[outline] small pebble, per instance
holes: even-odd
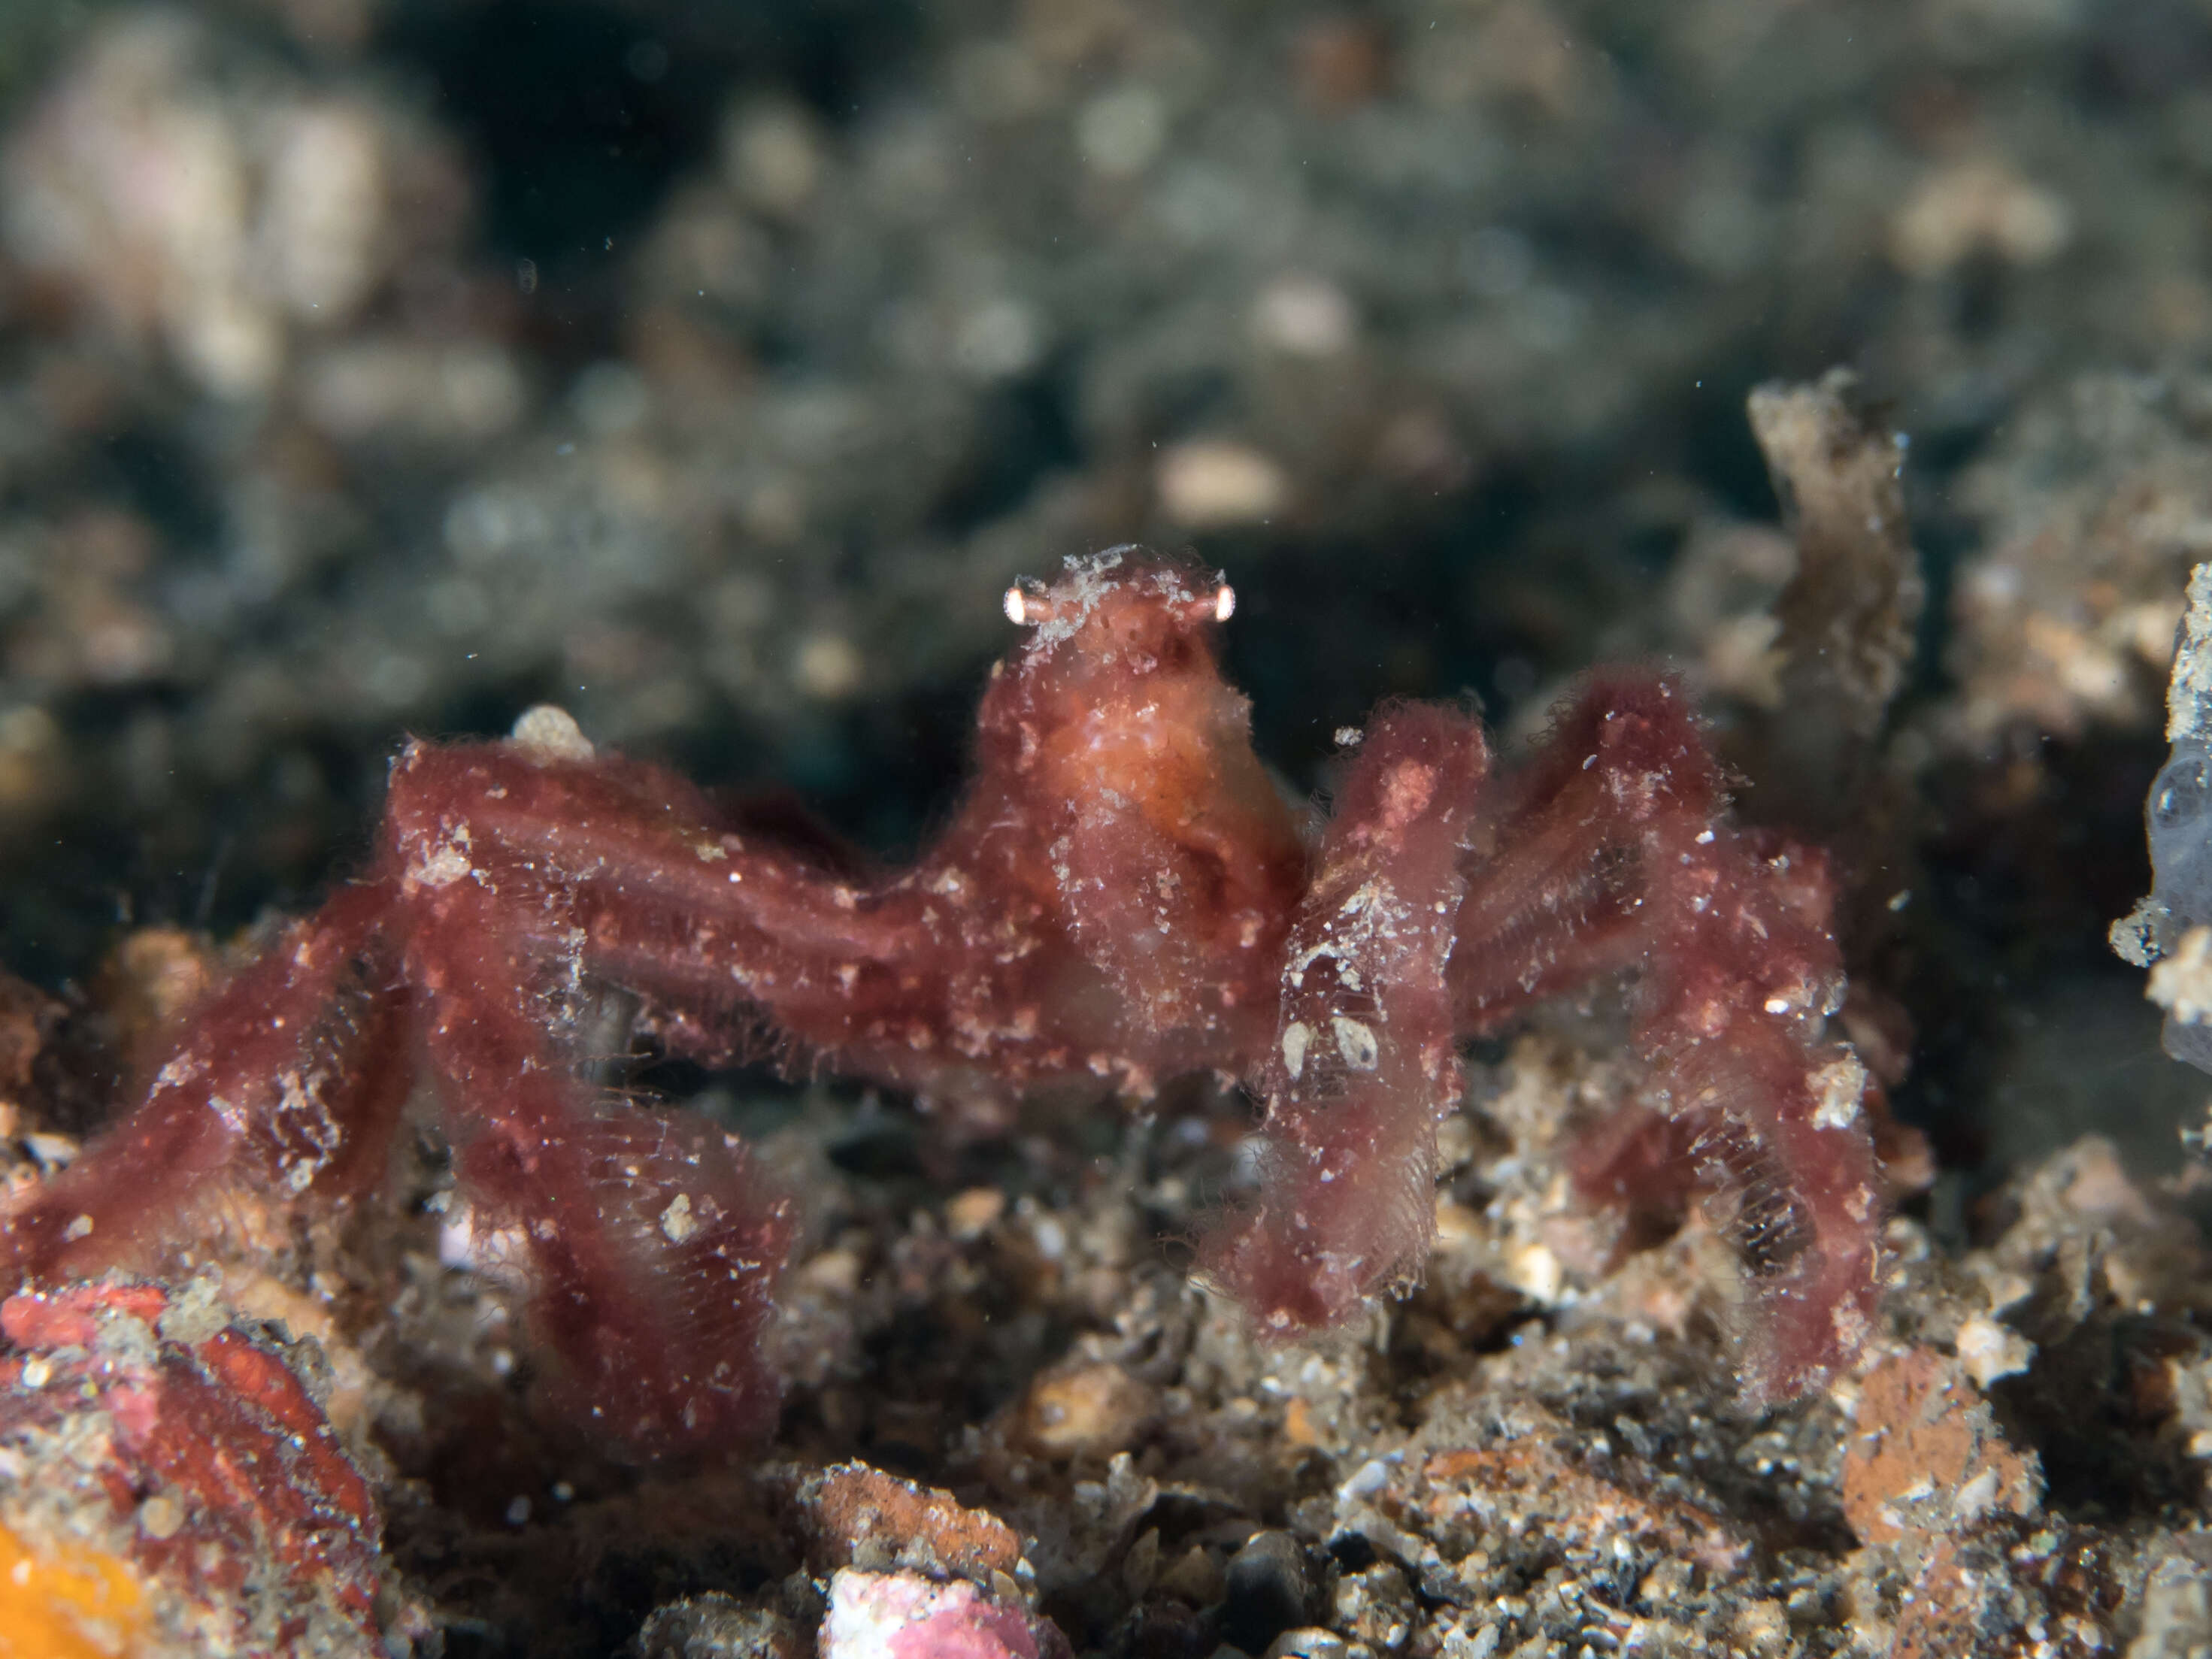
[[[138,1507],[137,1522],[140,1530],[155,1540],[164,1540],[173,1536],[180,1529],[185,1518],[184,1508],[174,1498],[164,1493],[149,1497]]]
[[[945,1229],[956,1238],[967,1243],[979,1237],[1004,1214],[1006,1201],[1004,1193],[996,1188],[980,1187],[962,1191],[945,1204]]]
[[[1305,1618],[1309,1586],[1304,1554],[1295,1538],[1280,1530],[1264,1530],[1254,1534],[1231,1559],[1226,1566],[1223,1628],[1224,1637],[1249,1654],[1267,1652],[1275,1638]],[[1334,1637],[1328,1638],[1340,1653],[1343,1644]],[[1303,1650],[1322,1659],[1324,1650]]]
[[[1023,1407],[1021,1423],[1024,1437],[1038,1450],[1049,1456],[1103,1455],[1132,1448],[1156,1412],[1154,1392],[1119,1366],[1108,1362],[1042,1376],[1032,1384]]]
[[[1206,529],[1263,521],[1283,510],[1291,498],[1290,479],[1278,463],[1256,449],[1229,440],[1200,440],[1181,444],[1162,453],[1155,473],[1162,514],[1185,529]]]

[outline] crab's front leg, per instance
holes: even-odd
[[[391,890],[374,882],[342,888],[313,916],[289,926],[264,951],[188,1012],[178,1042],[153,1068],[133,1109],[62,1174],[34,1189],[0,1219],[0,1284],[87,1277],[113,1267],[143,1270],[190,1260],[191,1241],[218,1220],[223,1199],[241,1190],[284,1201],[310,1193],[325,1199],[356,1197],[377,1182],[413,1077],[405,1030],[408,1005],[385,933]]]
[[[1866,1073],[1849,1048],[1823,1036],[1844,987],[1822,860],[1727,823],[1718,773],[1679,689],[1658,677],[1623,673],[1595,679],[1559,718],[1547,751],[1512,781],[1483,823],[1450,973],[1462,1031],[1481,1030],[1530,1000],[1609,971],[1636,970],[1636,1038],[1650,1069],[1650,1093],[1705,1184],[1727,1195],[1748,1294],[1747,1395],[1762,1403],[1795,1397],[1848,1364],[1869,1334],[1880,1293],[1881,1193],[1865,1109]]]
[[[1260,1192],[1253,1206],[1226,1221],[1204,1252],[1207,1273],[1243,1301],[1265,1331],[1285,1334],[1339,1322],[1375,1293],[1413,1279],[1425,1261],[1433,1231],[1437,1122],[1459,1100],[1453,1005],[1445,973],[1463,890],[1462,851],[1487,765],[1487,750],[1477,723],[1447,708],[1411,704],[1383,713],[1372,724],[1341,789],[1307,896],[1290,931],[1277,1041],[1263,1070],[1267,1105]]]

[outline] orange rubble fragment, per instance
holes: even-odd
[[[112,1555],[86,1550],[69,1550],[58,1554],[33,1554],[14,1532],[0,1525],[0,1659],[113,1659],[138,1651],[146,1621],[143,1592],[137,1573]]]

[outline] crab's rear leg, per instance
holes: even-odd
[[[1869,1333],[1880,1292],[1881,1196],[1864,1102],[1867,1076],[1848,1047],[1824,1040],[1824,1027],[1844,987],[1823,860],[1727,823],[1720,777],[1680,690],[1663,678],[1623,673],[1595,680],[1560,716],[1546,752],[1502,790],[1470,877],[1450,972],[1462,1030],[1482,1030],[1531,1000],[1612,970],[1637,969],[1636,1030],[1656,1104],[1674,1120],[1672,1144],[1690,1149],[1700,1181],[1735,1200],[1734,1227],[1749,1294],[1747,1395],[1760,1402],[1795,1397],[1850,1362]],[[1627,1167],[1618,1158],[1585,1168],[1595,1182]]]
[[[155,1069],[137,1105],[118,1127],[0,1221],[0,1280],[83,1278],[112,1267],[148,1267],[185,1254],[193,1211],[240,1186],[285,1199],[311,1191],[327,1197],[358,1194],[383,1176],[392,1131],[412,1082],[404,995],[381,931],[391,892],[380,883],[345,887],[313,916],[297,923],[186,1015],[184,1035]]]

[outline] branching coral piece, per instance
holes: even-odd
[[[1785,696],[1799,702],[1799,726],[1817,734],[1809,743],[1831,765],[1863,763],[1860,748],[1880,729],[1910,667],[1924,591],[1904,504],[1904,441],[1862,413],[1856,376],[1838,368],[1813,385],[1769,384],[1753,392],[1748,416],[1784,504],[1798,550],[1798,570],[1777,604]]]
[[[734,1143],[705,1126],[598,1099],[580,1074],[579,1015],[605,987],[629,993],[642,1030],[710,1064],[775,1048],[915,1091],[927,1105],[989,1121],[1023,1089],[1071,1080],[1143,1099],[1163,1077],[1207,1070],[1254,1083],[1267,1101],[1260,1195],[1210,1241],[1206,1266],[1276,1334],[1325,1326],[1419,1271],[1430,1242],[1437,1121],[1458,1098],[1455,1042],[1596,975],[1634,971],[1638,1043],[1651,1065],[1654,1129],[1584,1171],[1587,1191],[1624,1197],[1690,1164],[1731,1196],[1753,1293],[1753,1395],[1776,1400],[1814,1384],[1856,1351],[1875,1298],[1877,1198],[1856,1060],[1821,1035],[1842,988],[1822,860],[1728,827],[1717,771],[1674,686],[1648,674],[1595,679],[1532,765],[1494,785],[1480,726],[1455,709],[1407,704],[1379,714],[1351,762],[1317,846],[1250,748],[1248,704],[1222,681],[1209,635],[1233,607],[1228,587],[1123,548],[1071,562],[1060,582],[1012,589],[1006,611],[1030,637],[994,674],[980,710],[976,781],[956,819],[914,866],[882,872],[818,839],[729,815],[660,768],[599,754],[558,710],[533,710],[506,743],[408,747],[396,761],[376,866],[210,998],[118,1133],[6,1218],[0,1266],[46,1279],[161,1257],[207,1194],[242,1179],[278,1194],[355,1194],[380,1168],[420,1049],[442,1088],[465,1193],[527,1259],[538,1336],[568,1410],[647,1453],[731,1443],[769,1424],[776,1391],[757,1347],[792,1224]]]

